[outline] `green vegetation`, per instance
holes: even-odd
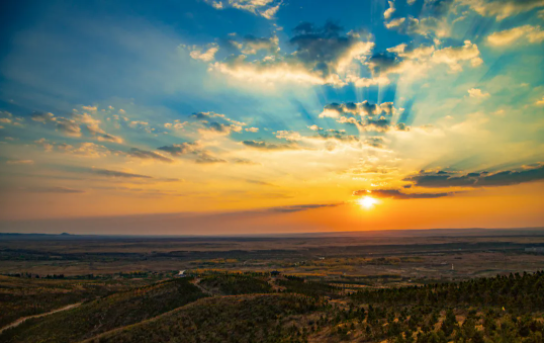
[[[263,274],[259,273],[254,273],[250,274],[224,274],[210,275],[205,277],[200,281],[200,285],[207,289],[218,289],[222,294],[227,295],[249,294],[254,293],[267,293],[271,292],[272,288],[267,281]]]
[[[190,279],[174,279],[133,290],[118,293],[86,303],[79,307],[38,319],[31,319],[17,327],[5,331],[0,337],[1,342],[49,342],[54,343],[77,342],[116,328],[140,322],[184,305],[205,296],[199,288],[190,283]]]
[[[306,340],[296,327],[289,325],[291,319],[296,316],[312,312],[318,309],[320,305],[316,300],[304,296],[289,294],[269,294],[267,295],[250,295],[219,297],[210,298],[201,300],[172,313],[147,322],[101,336],[90,341],[94,343],[155,342],[185,342],[189,343],[206,342],[249,342],[301,342]]]
[[[58,308],[92,299],[128,289],[139,285],[140,284],[129,285],[119,281],[98,282],[87,281],[48,280],[42,279],[0,276],[0,328],[20,318],[45,313]]]
[[[359,291],[350,297],[350,307],[338,311],[333,321],[340,338],[349,340],[356,338],[371,341],[389,339],[398,342],[497,342],[543,342],[543,272],[532,274],[514,275],[477,279],[459,283],[446,283],[423,286]]]
[[[305,280],[305,279],[293,276],[287,276],[283,279],[278,279],[277,284],[282,287],[284,287],[286,292],[297,293],[302,294],[313,297],[330,296],[338,295],[339,288],[322,283],[318,282],[310,281]]]
[[[347,295],[340,288],[294,276],[273,277],[263,273],[215,273],[202,276],[201,281],[188,278],[175,279],[132,290],[119,292],[85,303],[77,308],[28,321],[0,335],[0,342],[85,342],[89,343],[164,342],[212,343],[218,342],[374,342],[411,343],[442,343],[543,342],[543,304],[544,276],[542,272],[515,274],[457,282],[432,283],[422,286],[391,288],[364,288]],[[200,288],[215,295],[207,298]],[[67,281],[48,280],[50,283]]]

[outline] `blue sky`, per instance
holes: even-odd
[[[474,198],[493,196],[505,206],[513,201],[512,194],[526,194],[526,186],[534,189],[525,199],[543,201],[542,187],[532,187],[543,180],[543,3],[539,1],[460,0],[328,1],[294,0],[186,0],[153,2],[142,1],[14,1],[3,5],[0,56],[0,186],[2,190],[0,220],[14,221],[161,213],[211,213],[306,205],[312,213],[335,203],[344,218],[362,190],[382,201],[380,209],[369,215],[364,228],[405,228],[386,219],[411,201],[417,209],[424,200],[439,208],[452,208],[432,223],[416,220],[412,227],[474,226],[472,210],[461,205]],[[482,222],[482,226],[536,225],[543,218],[542,210],[522,204],[505,218]],[[448,180],[430,188],[421,176]],[[453,213],[469,211],[461,222],[451,221]],[[326,229],[352,229],[350,220]],[[483,219],[499,210],[485,209]]]

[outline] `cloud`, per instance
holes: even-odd
[[[174,120],[173,123],[165,123],[164,126],[167,130],[168,129],[182,130],[188,123],[186,120],[186,122],[182,122],[179,120]]]
[[[436,50],[432,56],[431,61],[435,63],[442,63],[446,64],[450,67],[452,71],[461,71],[462,67],[460,66],[460,62],[465,61],[469,61],[473,67],[479,66],[482,62],[479,50],[476,44],[471,43],[471,41],[465,40],[463,46],[459,47],[448,47],[440,50]]]
[[[236,158],[238,159],[234,159],[230,162],[237,164],[248,165],[260,165],[260,163],[257,163],[248,159],[240,158]]]
[[[473,88],[472,88],[468,90],[469,96],[473,98],[485,98],[490,96],[490,94],[482,91],[481,89]]]
[[[10,112],[4,111],[0,111],[0,124],[5,125],[9,125],[22,127],[23,125],[24,119],[23,117],[13,116]]]
[[[174,144],[157,148],[159,150],[165,151],[173,156],[181,156],[186,154],[193,153],[198,150],[198,144],[194,143],[185,142],[178,144]]]
[[[148,122],[140,121],[132,121],[127,125],[132,128],[145,127],[149,126],[149,124]]]
[[[382,137],[372,136],[374,137],[368,137],[364,142],[366,145],[371,147],[383,149],[385,146],[385,139]]]
[[[56,124],[56,129],[61,132],[65,134],[66,136],[75,137],[80,137],[81,135],[81,129],[77,123],[73,120],[62,117],[58,117],[55,122]]]
[[[39,112],[34,112],[31,116],[31,120],[45,124],[53,123],[57,131],[61,131],[64,135],[72,137],[81,137],[82,133],[80,125],[86,128],[89,133],[93,136],[95,136],[98,141],[106,141],[120,144],[123,143],[123,138],[106,133],[99,125],[100,121],[87,113],[79,114],[72,114],[71,118],[61,117],[56,117],[53,113]]]
[[[389,7],[384,13],[384,19],[390,19],[393,14],[396,10],[395,6],[394,5],[394,1],[388,1]]]
[[[276,132],[275,133],[276,137],[280,139],[284,139],[292,141],[299,141],[303,139],[304,137],[298,132],[284,130],[280,130]]]
[[[6,164],[11,165],[25,165],[34,164],[34,161],[32,160],[24,160],[18,159],[20,160],[10,160],[6,161]]]
[[[279,51],[280,49],[278,45],[279,41],[277,36],[273,36],[269,38],[263,38],[255,37],[250,35],[243,38],[242,43],[238,43],[234,41],[230,42],[238,47],[242,53],[248,55],[252,55],[256,54],[261,51],[263,51],[266,53],[273,54]]]
[[[404,193],[399,190],[393,189],[377,189],[372,191],[364,190],[358,190],[353,192],[354,197],[355,196],[371,195],[374,197],[382,198],[386,198],[403,199],[401,200],[410,199],[430,199],[444,197],[453,195],[455,193]]]
[[[195,47],[190,53],[190,56],[194,59],[209,62],[213,60],[215,55],[219,49],[219,48],[216,44],[212,44],[212,46],[203,52],[200,48]]]
[[[298,205],[286,206],[269,208],[264,211],[270,212],[283,213],[288,213],[299,212],[313,209],[326,208],[336,207],[342,204],[338,203],[333,203],[331,204],[316,204]]]
[[[257,133],[259,130],[259,128],[255,127],[252,127],[248,128],[243,129],[247,132]]]
[[[450,27],[444,19],[439,19],[435,17],[425,17],[420,19],[410,16],[406,17],[393,19],[390,21],[385,23],[386,28],[397,31],[401,34],[412,35],[420,35],[428,38],[435,37],[443,38],[450,36]]]
[[[82,193],[86,192],[84,190],[68,188],[64,187],[37,187],[33,188],[27,188],[26,190],[31,192],[40,193],[48,193],[67,194]]]
[[[171,163],[175,162],[172,159],[165,157],[155,152],[143,150],[136,148],[131,148],[127,153],[127,155],[138,158],[143,159],[149,159],[156,160],[162,162]]]
[[[535,8],[543,7],[543,0],[456,0],[457,5],[467,6],[482,16],[495,17],[498,21],[514,15],[529,11]]]
[[[335,103],[325,104],[323,112],[318,116],[321,118],[335,118],[339,123],[355,125],[359,130],[383,132],[397,128],[391,125],[393,115],[401,112],[401,110],[395,108],[393,102],[387,102],[380,104],[372,104],[366,100],[359,103],[350,102],[344,103]]]
[[[123,139],[120,137],[112,135],[107,133],[102,129],[100,127],[100,120],[93,118],[90,114],[84,113],[81,115],[77,114],[73,116],[78,122],[84,125],[91,135],[95,136],[98,141],[106,141],[120,144],[123,143]]]
[[[404,179],[404,181],[412,182],[416,186],[432,188],[455,187],[478,187],[514,185],[522,183],[538,181],[543,180],[544,174],[543,164],[524,168],[520,170],[510,170],[493,173],[485,172],[487,171],[462,174],[448,171],[428,172],[421,172],[416,175],[412,175]]]
[[[476,44],[472,43],[467,39],[462,46],[452,46],[441,49],[437,49],[433,46],[427,46],[411,47],[406,44],[401,44],[397,46],[387,49],[387,52],[373,55],[367,63],[372,72],[374,77],[383,76],[390,74],[403,74],[418,78],[425,76],[428,70],[437,65],[445,64],[450,68],[450,72],[462,72],[462,63],[469,63],[473,68],[481,65],[483,61],[480,57],[480,52]]]
[[[31,118],[34,122],[35,121],[42,123],[46,123],[51,122],[56,120],[56,119],[53,113],[45,112],[35,112],[31,114]]]
[[[106,141],[120,144],[124,142],[123,138],[116,136],[111,135],[106,133],[102,134],[101,134],[96,137],[98,141],[102,141],[100,142]]]
[[[199,144],[195,143],[184,142],[180,144],[174,144],[167,146],[159,147],[158,149],[166,152],[173,156],[178,157],[182,156],[187,155],[194,157],[196,163],[203,164],[223,163],[227,161],[220,158],[214,156],[209,152],[201,148]]]
[[[216,9],[221,10],[227,8],[233,8],[246,11],[263,17],[267,19],[272,19],[279,9],[283,1],[273,0],[205,0],[205,2],[212,6]]]
[[[246,38],[241,42],[232,41],[231,47],[238,49],[238,54],[233,54],[221,61],[217,61],[211,65],[213,69],[240,79],[251,80],[290,82],[297,82],[311,84],[331,84],[337,86],[342,86],[348,83],[357,81],[361,78],[348,72],[349,67],[355,63],[361,63],[370,53],[375,44],[356,32],[342,33],[342,28],[332,22],[328,22],[322,27],[317,27],[309,23],[302,23],[295,28],[290,43],[296,50],[292,53],[282,53],[278,47],[278,42],[276,36],[269,38]],[[265,57],[252,56],[258,51],[263,51],[267,53]],[[357,84],[369,86],[379,82],[365,82],[361,81]]]
[[[82,106],[82,109],[90,112],[95,112],[97,111],[97,107],[95,106]]]
[[[202,135],[213,134],[227,135],[233,132],[241,132],[243,128],[246,124],[229,118],[223,114],[220,114],[212,112],[200,112],[192,114],[191,118],[199,121],[202,126],[199,131]]]
[[[293,143],[280,144],[270,143],[264,141],[246,140],[242,141],[243,145],[253,148],[261,150],[287,150],[298,149],[297,145]]]
[[[524,26],[517,27],[501,31],[495,32],[487,37],[487,42],[493,46],[512,46],[522,41],[530,43],[536,43],[543,42],[544,38],[544,33],[543,29],[539,26],[524,25]]]
[[[88,169],[87,171],[94,174],[107,177],[119,178],[123,178],[134,179],[132,178],[141,179],[152,179],[152,177],[150,176],[136,174],[118,171],[109,170],[92,168],[93,169]]]
[[[95,158],[104,157],[110,155],[110,150],[104,146],[100,145],[90,142],[85,142],[81,143],[77,146],[69,145],[71,144],[50,142],[43,138],[34,142],[43,147],[46,152],[54,151],[54,149],[60,152],[72,154],[89,158]]]
[[[209,153],[210,152],[204,151],[202,151],[196,154],[197,158],[195,159],[195,163],[204,164],[225,163],[226,161],[220,158],[214,156]]]

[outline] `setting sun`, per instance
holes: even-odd
[[[369,196],[365,196],[357,200],[358,204],[363,208],[366,209],[370,209],[375,205],[379,203],[379,201]]]

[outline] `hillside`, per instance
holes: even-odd
[[[108,296],[84,304],[78,308],[31,320],[0,335],[1,342],[85,342],[89,343],[164,342],[212,343],[221,342],[391,342],[399,343],[496,342],[543,342],[543,291],[544,273],[540,272],[515,274],[457,282],[431,283],[425,286],[362,288],[358,291],[344,291],[340,288],[294,276],[271,277],[261,273],[212,274],[200,275],[198,279],[175,279]]]
[[[49,342],[53,343],[74,342],[83,340],[113,329],[140,322],[184,305],[205,296],[197,287],[190,283],[190,279],[174,279],[133,290],[118,293],[84,304],[80,307],[48,316],[43,318],[30,320],[13,329],[6,330],[0,337],[1,342]]]
[[[106,281],[98,280],[74,280],[52,279],[43,279],[1,276],[0,274],[0,329],[19,318],[45,313],[68,305],[82,302],[140,286],[146,285],[150,281],[144,280],[129,281],[123,280],[110,280]]]

